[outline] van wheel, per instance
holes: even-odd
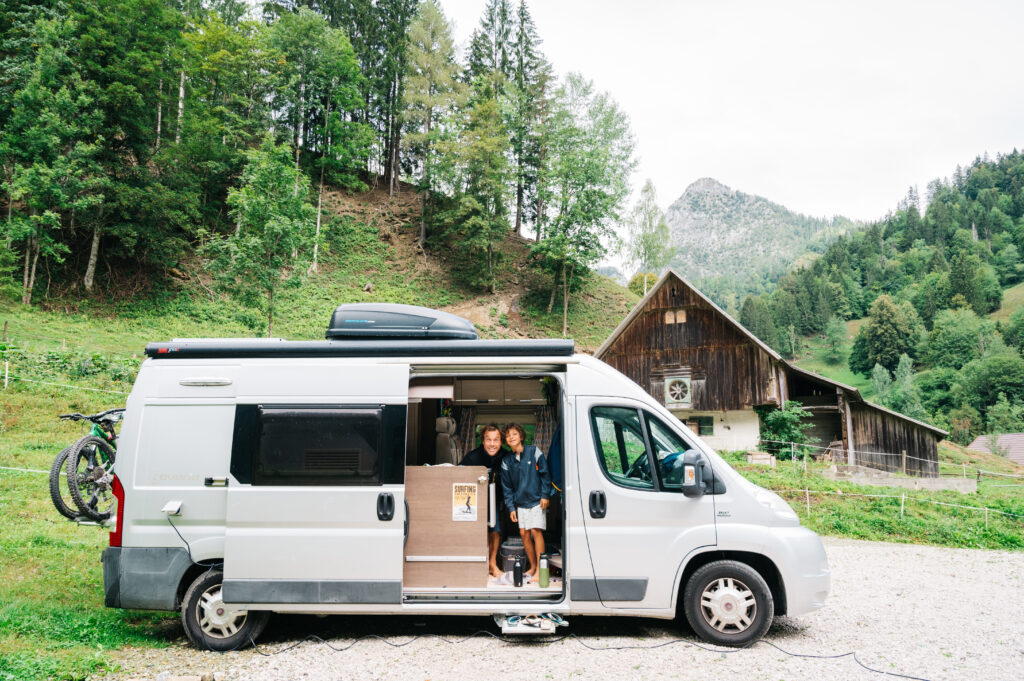
[[[731,560],[722,560],[710,563],[698,569],[691,577],[685,587],[683,599],[686,618],[693,630],[703,639],[714,644],[730,646],[746,646],[758,640],[768,631],[774,614],[774,603],[769,587],[758,572],[746,564]]]
[[[224,603],[222,599],[222,585],[223,573],[219,570],[210,570],[198,576],[186,591],[181,607],[183,627],[189,640],[198,648],[215,651],[227,651],[239,649],[255,641],[265,627],[269,616],[269,612],[240,610]]]

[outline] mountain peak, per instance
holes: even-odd
[[[704,177],[695,181],[688,186],[684,192],[683,196],[695,194],[716,194],[733,193],[733,190],[727,186],[710,177]]]
[[[797,258],[809,252],[821,252],[829,239],[850,229],[854,224],[843,218],[828,220],[798,214],[764,198],[732,189],[707,176],[690,184],[679,198],[668,207],[666,218],[676,252],[672,264],[681,274],[699,285],[709,285],[722,299],[715,301],[736,308],[746,292],[759,291],[766,282],[773,282],[786,272]],[[737,296],[733,301],[723,299],[728,293]]]

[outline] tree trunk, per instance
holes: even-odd
[[[34,237],[30,247],[32,251],[31,265],[27,270],[27,279],[22,301],[24,305],[31,305],[31,301],[32,291],[34,287],[36,276],[37,266],[40,253],[40,249]]]
[[[489,282],[489,286],[488,288],[489,292],[493,294],[495,290],[493,267],[493,250],[491,245],[489,243],[487,251]]]
[[[425,216],[428,200],[429,202],[430,188],[424,190],[421,208],[419,243],[421,250],[425,253],[425,241],[426,233]]]
[[[645,268],[643,272],[644,284],[644,294],[642,295],[646,296],[648,292],[648,278],[646,269]]]
[[[552,284],[551,294],[548,305],[547,310],[547,314],[551,314],[552,312],[556,294],[558,288],[559,276],[559,271],[555,270],[554,280]]]
[[[186,77],[184,67],[180,73],[178,104],[177,119],[177,126],[175,136],[175,145],[180,144],[181,138],[183,115],[185,103],[185,83]]]
[[[162,77],[158,83],[157,121],[156,128],[156,139],[154,149],[154,154],[159,150],[161,139],[162,117]]]
[[[315,237],[313,259],[307,274],[318,273],[318,251],[322,220],[322,197],[324,189],[325,160],[322,156],[319,182],[318,199]],[[330,111],[331,94],[329,91],[325,120],[325,131],[328,130]],[[331,137],[329,131],[326,134],[326,149],[325,156],[329,157],[331,149]]]
[[[97,262],[100,239],[100,228],[97,226],[94,230],[88,263],[83,283],[86,291],[91,293],[93,288],[95,271]]]
[[[24,268],[23,269],[23,289],[22,304],[29,305],[29,273],[32,248],[32,239],[30,238],[26,240]]]
[[[293,196],[297,195],[298,191],[299,178],[300,158],[301,149],[304,142],[303,137],[304,104],[305,88],[305,84],[302,80],[300,83],[300,95],[298,119],[296,123],[295,167],[296,171],[295,180],[293,190]]]
[[[570,284],[571,279],[574,273],[575,264],[570,268],[568,276],[566,276],[565,269],[565,265],[563,262],[563,337],[567,337],[567,314],[569,302]]]
[[[521,234],[523,203],[524,205],[524,189],[521,177],[517,179],[517,199],[515,225],[515,233],[517,236]]]
[[[274,292],[272,288],[267,291],[268,295],[268,338],[273,337],[273,328],[274,306],[273,308]]]

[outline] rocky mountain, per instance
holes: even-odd
[[[801,257],[822,251],[829,240],[856,227],[856,223],[842,217],[830,219],[804,216],[761,197],[734,190],[711,178],[703,178],[691,184],[667,210],[666,217],[677,252],[671,264],[679,273],[702,288],[720,304],[736,310],[747,293],[758,293],[782,276]]]

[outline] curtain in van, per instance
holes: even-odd
[[[473,449],[475,445],[475,435],[476,407],[462,407],[459,411],[457,418],[458,427],[456,437],[456,444],[460,450],[459,455],[459,459]]]
[[[554,409],[548,405],[537,409],[535,413],[536,421],[536,428],[533,444],[546,453],[549,451],[552,440],[557,424],[555,417]]]

